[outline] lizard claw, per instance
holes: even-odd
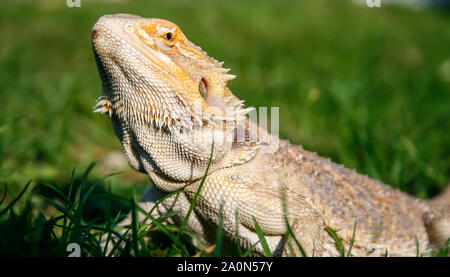
[[[95,113],[96,112],[104,114],[108,113],[110,117],[112,114],[112,104],[110,100],[105,96],[101,96],[97,99],[96,104],[93,108],[93,112]]]

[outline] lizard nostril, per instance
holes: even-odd
[[[97,39],[99,35],[98,31],[94,29],[92,32],[92,38],[93,40]]]

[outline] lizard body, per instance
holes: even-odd
[[[155,185],[142,198],[141,202],[148,211],[165,194],[179,190],[196,191],[211,159],[209,171],[187,228],[201,237],[207,243],[214,242],[219,219],[222,217],[226,243],[230,245],[235,239],[238,230],[241,248],[248,249],[259,240],[254,225],[254,219],[258,222],[274,255],[301,255],[291,238],[286,241],[286,219],[305,252],[311,256],[339,256],[336,244],[326,227],[336,230],[348,249],[356,222],[357,226],[352,256],[381,255],[416,255],[416,237],[423,253],[430,252],[434,245],[450,235],[448,209],[436,214],[433,205],[407,195],[386,185],[362,175],[273,136],[257,126],[244,115],[250,110],[243,108],[243,102],[233,95],[226,84],[235,77],[218,62],[188,40],[177,25],[165,20],[146,18],[125,14],[102,16],[93,28],[92,37],[95,58],[102,81],[102,95],[97,102],[96,111],[109,114],[116,134],[120,140],[131,167],[148,175]],[[154,210],[155,216],[174,210],[181,212],[173,219],[173,223],[181,224],[189,208],[193,195],[188,193],[181,193],[167,199]],[[277,151],[263,151],[263,147],[275,141],[278,145]],[[257,244],[253,251],[255,255],[263,253],[261,245]],[[446,207],[450,202],[445,198],[438,207]],[[429,235],[431,229],[434,236]]]

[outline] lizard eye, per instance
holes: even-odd
[[[173,39],[173,34],[169,32],[165,34],[164,33],[163,38],[166,39],[168,41],[172,41]]]

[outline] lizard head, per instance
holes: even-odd
[[[152,179],[170,180],[171,183],[192,181],[202,177],[207,167],[213,143],[214,147],[210,171],[225,165],[248,160],[250,155],[236,155],[231,153],[241,145],[236,138],[239,130],[243,130],[242,124],[246,124],[245,115],[250,109],[242,109],[243,102],[233,95],[227,86],[227,82],[234,78],[219,62],[209,56],[199,47],[190,42],[177,25],[166,20],[141,17],[127,14],[103,15],[92,28],[92,42],[97,65],[102,81],[102,92],[94,111],[110,114],[115,132],[121,141],[130,164],[134,169],[148,173]],[[183,185],[169,185],[162,181],[159,185],[170,192]],[[230,162],[226,157],[232,157]]]
[[[187,129],[209,123],[242,120],[248,110],[242,109],[243,103],[231,93],[226,84],[236,76],[226,73],[230,70],[223,68],[221,63],[210,57],[199,47],[190,42],[177,25],[167,20],[141,17],[127,14],[104,15],[99,19],[92,30],[92,40],[97,63],[103,84],[103,92],[96,109],[101,112],[114,113],[118,116],[130,120],[139,120],[152,123],[159,127],[177,124],[181,127]]]

